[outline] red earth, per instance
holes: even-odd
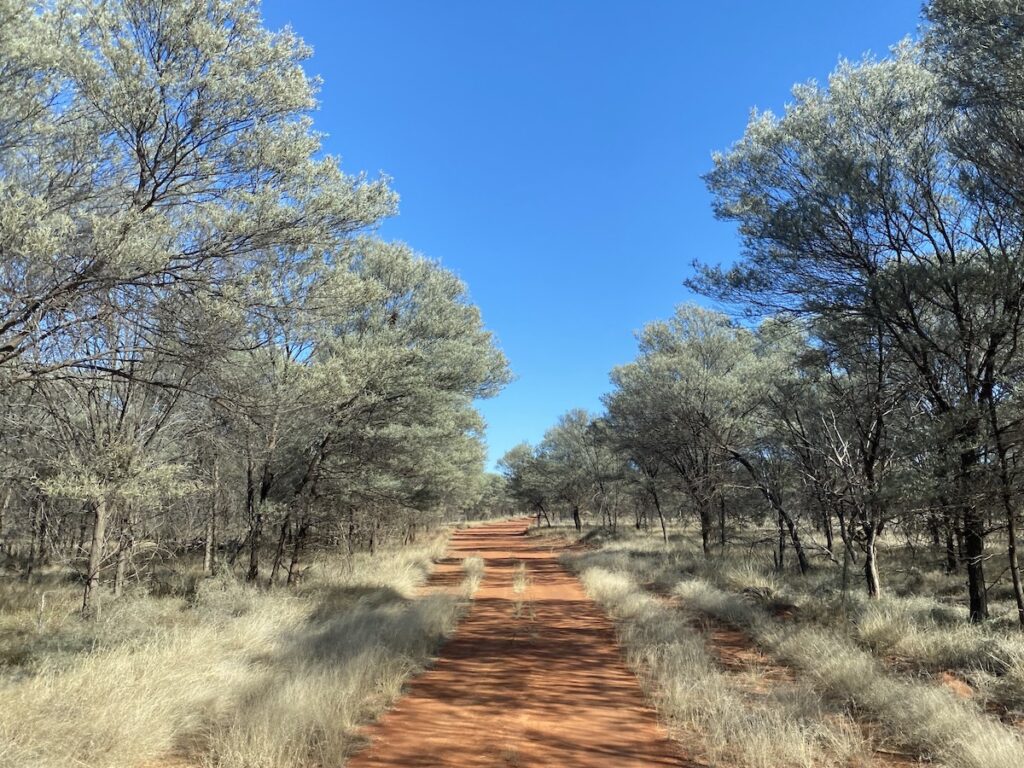
[[[621,657],[612,624],[586,595],[578,581],[558,564],[558,548],[526,535],[528,521],[503,522],[456,531],[447,558],[441,562],[429,585],[444,589],[462,580],[461,559],[477,555],[485,561],[485,574],[468,613],[431,668],[411,682],[396,707],[362,731],[370,745],[348,761],[350,768],[403,768],[453,766],[548,766],[560,768],[626,768],[644,766],[694,766],[671,740],[643,695],[637,680]]]

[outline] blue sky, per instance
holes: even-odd
[[[598,411],[610,369],[635,357],[634,331],[693,297],[682,285],[694,261],[729,262],[739,250],[732,226],[714,220],[700,175],[709,169],[712,150],[726,148],[741,135],[751,107],[781,110],[794,82],[826,78],[840,57],[858,58],[866,51],[882,52],[918,27],[918,0],[720,0],[716,2],[564,0],[362,0],[355,2],[264,0],[264,16],[273,29],[289,24],[316,50],[308,69],[325,80],[316,124],[349,172],[388,173],[401,197],[400,215],[382,225],[384,237],[403,240],[460,275],[510,360],[517,380],[496,398],[480,405],[487,420],[491,462],[522,439],[536,442],[561,413],[575,406]]]

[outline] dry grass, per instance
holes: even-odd
[[[226,768],[279,768],[339,765],[354,747],[354,729],[398,697],[404,680],[427,663],[443,637],[452,631],[466,598],[480,581],[482,562],[468,561],[461,594],[413,595],[444,547],[440,539],[426,546],[345,560],[325,560],[314,565],[300,590],[257,591],[225,576],[203,582],[190,600],[144,596],[124,599],[115,609],[151,625],[146,632],[129,627],[122,642],[114,638],[117,617],[110,610],[99,629],[57,612],[37,632],[35,637],[84,635],[95,651],[76,641],[76,652],[59,654],[52,664],[45,653],[29,653],[0,688],[5,703],[0,713],[0,765],[5,768],[116,767],[146,764],[171,755],[193,764]],[[6,612],[4,622],[31,621],[30,609]]]
[[[1015,768],[1024,760],[1024,739],[980,710],[976,704],[959,700],[949,691],[935,683],[914,680],[892,674],[871,654],[840,633],[816,626],[781,623],[764,610],[739,596],[728,593],[700,579],[683,580],[674,591],[684,605],[746,629],[757,643],[785,662],[800,670],[820,696],[845,705],[870,717],[895,744],[943,764],[965,768]]]
[[[879,601],[866,598],[857,582],[844,592],[839,570],[823,568],[806,577],[781,577],[751,565],[728,564],[717,568],[705,565],[691,569],[722,588],[757,598],[766,605],[776,602],[794,606],[799,623],[816,625],[841,633],[894,669],[915,674],[953,671],[970,682],[983,703],[1009,709],[1024,707],[1024,634],[1004,619],[979,626],[968,623],[964,609],[942,596],[949,591],[950,576],[936,572],[923,572],[913,569],[895,574],[889,589]]]
[[[705,559],[689,537],[677,535],[667,545],[652,536],[626,531],[606,539],[580,559],[580,567],[600,570],[629,580],[630,601],[647,604],[634,595],[636,584],[658,594],[671,593],[678,602],[675,632],[681,636],[698,616],[708,615],[745,629],[754,641],[780,661],[796,669],[809,707],[824,711],[846,710],[868,723],[888,747],[926,757],[938,763],[965,768],[1000,768],[1024,764],[1024,738],[981,708],[990,701],[1019,702],[1024,695],[1024,638],[999,623],[983,628],[967,624],[963,609],[934,596],[948,594],[953,586],[943,574],[907,569],[894,579],[884,600],[871,601],[859,595],[859,572],[851,571],[849,590],[842,591],[840,568],[819,567],[808,577],[772,573],[768,560],[741,546]],[[646,663],[657,687],[670,692],[668,713],[682,709],[684,722],[731,742],[748,736],[720,730],[711,713],[719,712],[702,660],[694,662],[695,649],[688,664]],[[975,686],[985,695],[970,701],[960,700],[931,676],[920,677],[921,670],[967,669]],[[781,605],[796,605],[795,618],[780,619],[773,610]],[[639,645],[665,648],[656,633]],[[703,681],[699,697],[689,692],[693,678]],[[778,730],[777,740],[793,740],[792,731]],[[671,692],[673,686],[683,686],[686,696]],[[803,743],[828,743],[814,736]],[[934,589],[931,595],[917,594],[918,589]]]
[[[621,554],[594,565],[594,556],[567,559],[567,564],[577,569],[589,594],[614,618],[629,662],[636,669],[663,717],[688,741],[699,740],[703,757],[715,764],[753,768],[803,767],[860,764],[867,763],[873,750],[852,722],[828,708],[800,684],[778,687],[761,696],[749,695],[749,680],[740,681],[718,668],[707,652],[705,640],[688,616],[646,592],[623,567]]]

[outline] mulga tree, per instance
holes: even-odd
[[[548,466],[544,459],[538,456],[532,446],[527,443],[521,443],[508,450],[498,462],[498,468],[506,483],[508,495],[524,510],[537,517],[537,524],[543,518],[550,528],[551,516],[555,499],[552,487],[548,481]]]
[[[1013,241],[1024,220],[1024,184],[1020,172],[1024,159],[1024,13],[1018,3],[1006,0],[979,3],[968,0],[933,0],[926,5],[925,14],[930,23],[924,38],[926,66],[938,74],[940,95],[957,116],[950,145],[969,170],[970,182],[980,199],[990,201],[997,218],[1014,220],[1010,229],[994,221],[989,225],[1000,235],[1006,229],[1010,253],[987,254],[983,261],[997,260],[992,278],[998,281],[1008,279],[1011,300],[1017,269],[1013,261]],[[987,418],[996,455],[1000,503],[1005,514],[1008,537],[1008,559],[1020,624],[1024,628],[1024,594],[1016,550],[1018,514],[1011,456],[1017,449],[1013,435],[1019,431],[1014,417],[1001,421],[996,400],[1006,400],[1010,392],[1003,381],[993,381],[987,403]],[[1003,321],[1000,331],[1015,340],[1020,325]],[[990,365],[992,379],[996,379],[996,365]],[[1004,402],[1004,409],[1016,409],[1012,404]]]
[[[730,270],[705,269],[694,287],[727,300],[748,302],[753,309],[797,313],[839,321],[856,320],[873,333],[879,327],[901,355],[945,440],[958,455],[950,483],[965,541],[970,617],[977,622],[988,616],[984,569],[987,522],[980,500],[983,487],[986,417],[997,393],[1012,391],[1017,375],[1016,337],[1024,308],[1020,218],[987,193],[977,168],[954,149],[968,126],[943,101],[940,79],[921,65],[919,50],[903,45],[889,60],[842,64],[825,86],[799,86],[785,115],[755,114],[743,139],[717,160],[707,179],[720,217],[737,222],[745,245],[744,259]]]
[[[758,402],[749,389],[757,381],[756,335],[721,314],[690,305],[682,305],[671,320],[649,324],[640,335],[640,352],[636,361],[612,371],[613,391],[606,399],[610,422],[632,463],[648,477],[651,491],[657,493],[659,475],[670,474],[674,485],[685,492],[697,514],[704,554],[710,554],[717,520],[720,540],[725,536],[725,493],[731,465],[738,462],[779,507],[780,496],[768,484],[764,451],[755,456],[747,427]]]
[[[601,501],[606,481],[602,474],[605,469],[598,444],[599,438],[590,415],[582,409],[575,409],[563,415],[554,426],[547,431],[538,449],[538,454],[547,467],[547,481],[553,497],[569,510],[576,530],[582,531],[581,512],[595,508]]]

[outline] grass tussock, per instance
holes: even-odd
[[[744,629],[757,645],[794,670],[805,708],[819,711],[833,724],[838,710],[868,725],[870,735],[883,741],[884,748],[919,755],[935,763],[962,768],[1000,768],[1024,764],[1024,740],[1018,730],[1004,725],[985,708],[993,703],[1012,704],[1024,698],[1024,637],[997,621],[984,628],[968,624],[962,607],[947,602],[949,576],[908,568],[890,582],[883,600],[869,600],[859,594],[856,571],[844,591],[841,568],[819,567],[806,577],[773,571],[770,561],[739,545],[706,559],[688,536],[675,534],[667,544],[655,537],[630,531],[610,537],[577,559],[579,569],[626,579],[628,599],[648,612],[662,611],[662,623],[680,637],[704,615]],[[710,739],[751,739],[742,729],[723,729],[712,692],[716,684],[691,642],[692,652],[677,665],[643,659],[657,696],[674,703],[661,707]],[[929,673],[956,669],[969,679],[978,695],[969,700],[961,699]],[[647,638],[629,641],[633,618],[622,626],[627,645],[652,647],[651,653],[665,653],[671,638],[659,639],[655,625]],[[767,731],[777,730],[771,741],[795,743],[791,724],[805,721],[799,707],[794,707],[784,727],[762,720]],[[764,765],[788,765],[787,756],[766,752]],[[803,744],[827,745],[830,740],[812,729]],[[624,614],[620,599],[611,601],[609,608],[616,615]],[[743,758],[744,764],[757,761],[756,753]],[[700,680],[700,689],[695,695],[691,681]],[[638,586],[648,595],[642,599],[634,593]],[[670,596],[672,607],[654,594]]]
[[[354,729],[395,700],[408,676],[421,669],[453,627],[482,574],[482,562],[467,560],[461,592],[414,595],[444,546],[440,539],[427,546],[345,560],[325,560],[312,568],[301,589],[260,591],[224,576],[202,582],[189,600],[141,596],[123,599],[123,610],[162,620],[152,631],[135,634],[119,643],[109,638],[48,664],[45,654],[34,654],[24,667],[11,667],[0,690],[6,704],[0,711],[0,766],[6,768],[105,767],[143,765],[168,756],[212,768],[298,768],[339,765],[355,746]],[[112,627],[96,629],[69,616],[58,627],[63,636],[113,634]]]
[[[847,719],[828,710],[818,697],[799,685],[771,688],[762,696],[750,696],[749,689],[716,666],[706,649],[705,638],[688,616],[643,590],[628,571],[587,563],[587,555],[567,562],[579,572],[587,592],[614,618],[629,662],[638,672],[663,717],[673,726],[686,732],[688,738],[700,738],[705,758],[716,764],[754,768],[801,767],[862,764],[868,761],[872,750],[859,730]]]
[[[871,600],[855,585],[843,591],[839,569],[822,568],[805,577],[789,575],[781,577],[749,564],[718,566],[705,563],[690,570],[725,590],[756,598],[756,602],[770,609],[775,604],[793,605],[799,623],[821,627],[839,633],[879,659],[895,671],[906,671],[910,676],[951,671],[969,681],[983,705],[1011,710],[1024,708],[1024,634],[1007,621],[996,621],[982,626],[970,624],[962,607],[948,603],[943,596],[949,577],[939,573],[926,574],[911,568],[896,579],[880,600]]]
[[[747,630],[756,642],[786,663],[798,669],[819,695],[865,714],[896,744],[929,759],[960,768],[1015,768],[1024,760],[1024,738],[981,711],[975,703],[962,701],[941,686],[892,674],[878,659],[840,633],[817,626],[781,623],[766,611],[740,596],[728,593],[700,579],[680,581],[674,593],[688,609],[711,615]]]

